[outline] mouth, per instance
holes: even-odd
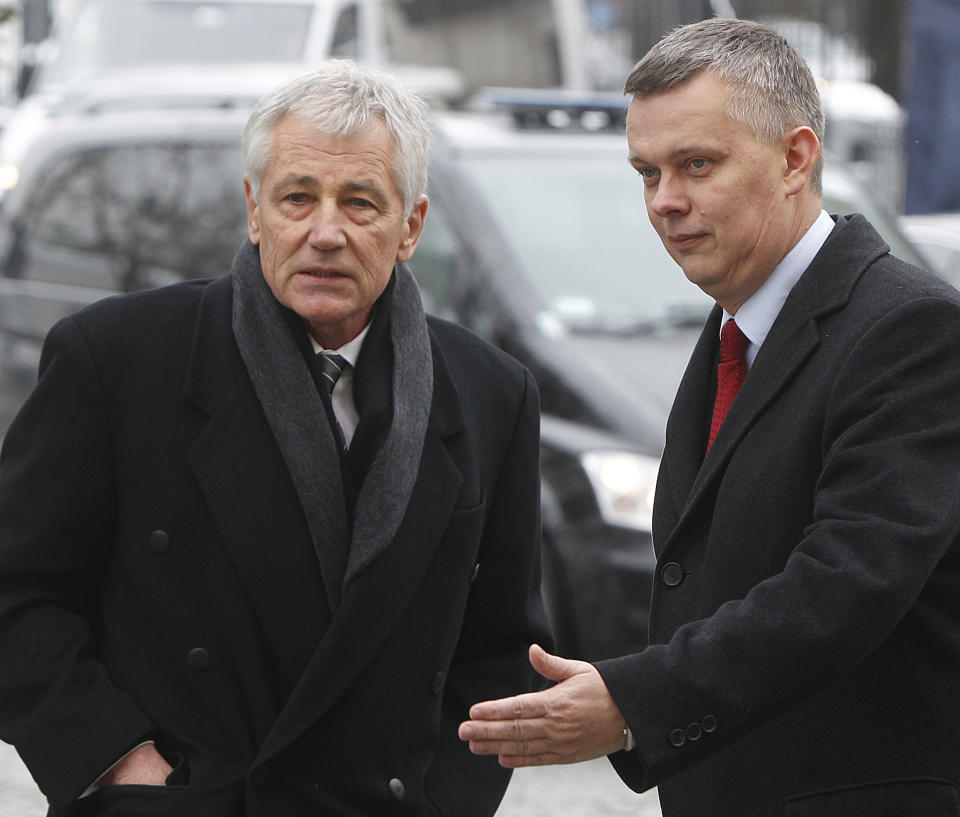
[[[324,279],[343,278],[348,277],[346,274],[336,269],[320,268],[301,269],[298,274],[313,278]]]
[[[708,233],[675,233],[667,236],[668,240],[672,246],[681,252],[692,249],[702,240],[707,237]]]

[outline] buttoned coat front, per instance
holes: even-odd
[[[690,361],[671,412],[656,498],[654,537],[658,558],[648,648],[640,654],[599,664],[601,673],[637,739],[637,752],[611,756],[618,773],[637,791],[658,784],[664,817],[943,817],[960,815],[957,790],[960,753],[960,294],[890,255],[885,244],[862,217],[843,218],[789,296],[712,446],[704,457],[721,319],[719,307],[712,314]]]
[[[0,473],[0,736],[15,744],[58,815],[169,815],[173,817],[423,815],[490,815],[508,782],[494,760],[473,758],[455,734],[474,701],[515,693],[532,682],[525,654],[530,641],[546,637],[538,590],[538,405],[536,388],[523,367],[459,327],[428,318],[434,385],[428,428],[411,501],[393,542],[345,585],[335,612],[327,603],[319,564],[292,479],[250,382],[231,329],[231,282],[227,278],[109,299],[59,323],[45,343],[39,385],[6,436]],[[167,788],[120,785],[74,801],[111,763],[146,737],[182,766]]]

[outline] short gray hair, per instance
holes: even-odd
[[[430,144],[430,134],[426,116],[427,105],[419,96],[387,72],[347,60],[330,60],[313,72],[303,75],[269,92],[255,106],[247,122],[243,136],[244,170],[250,181],[254,200],[258,200],[263,174],[269,160],[274,129],[282,119],[291,114],[301,116],[324,133],[340,136],[349,136],[362,130],[376,118],[383,122],[395,143],[395,180],[403,198],[405,213],[409,213],[419,197],[426,192]]]
[[[772,144],[796,126],[809,126],[823,144],[825,121],[820,93],[809,67],[801,55],[773,28],[753,21],[721,18],[711,18],[678,28],[664,37],[635,65],[625,84],[624,93],[640,99],[670,90],[703,71],[711,71],[729,84],[728,115],[749,126],[760,143]],[[822,189],[822,154],[812,174],[816,190]]]

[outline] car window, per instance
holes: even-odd
[[[432,199],[422,233],[414,255],[409,264],[418,281],[426,310],[441,317],[452,317],[456,310],[455,296],[459,255],[457,239],[442,204]]]
[[[125,291],[189,278],[219,275],[245,235],[245,208],[242,189],[239,148],[231,144],[170,143],[98,148],[74,152],[57,160],[46,172],[15,227],[15,241],[6,272],[8,277]]]
[[[437,316],[458,322],[495,343],[497,329],[504,316],[493,314],[498,310],[488,286],[484,286],[483,273],[476,265],[476,256],[464,245],[464,238],[457,230],[446,199],[442,194],[432,197],[424,229],[414,255],[409,265],[417,279],[426,311]]]
[[[92,0],[83,6],[73,27],[65,38],[59,52],[49,65],[40,67],[36,83],[40,88],[71,83],[112,71],[147,65],[185,64],[210,65],[243,62],[300,60],[304,54],[313,9],[307,4],[241,2],[212,4],[187,0],[176,2]]]
[[[563,74],[559,55],[562,49],[555,23],[554,0],[526,0],[522,2],[498,3],[482,0],[459,2],[455,0],[392,0],[382,4],[388,53],[392,63],[438,66],[456,69],[472,87],[502,86],[521,87],[556,87],[562,83]]]
[[[461,164],[479,188],[490,211],[542,302],[541,325],[550,326],[551,322],[579,330],[620,331],[702,321],[712,301],[686,279],[678,265],[670,258],[646,216],[642,185],[621,156],[598,154],[514,155],[502,152],[470,156]]]

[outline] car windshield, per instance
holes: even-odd
[[[117,70],[150,65],[183,64],[209,65],[256,61],[288,61],[302,58],[310,25],[311,5],[302,3],[206,2],[139,0],[96,0],[84,6],[54,59],[39,71],[37,82],[40,89],[64,85]]]
[[[642,186],[636,174],[631,172],[623,157],[582,154],[557,155],[552,153],[515,155],[497,154],[469,157],[464,166],[491,206],[490,210],[544,305],[540,322],[587,331],[640,331],[702,320],[713,302],[689,281],[667,253],[647,218]],[[507,191],[522,191],[523,195],[507,195]]]
[[[541,153],[470,155],[463,165],[489,203],[491,212],[545,308],[538,317],[544,325],[584,331],[653,331],[702,321],[713,301],[687,280],[678,265],[670,258],[648,220],[640,178],[630,171],[622,157],[606,153],[558,155],[549,151]],[[839,163],[828,160],[824,178],[823,207],[830,213],[863,213],[882,235],[895,255],[917,265],[924,264],[885,211],[876,205]],[[505,191],[523,191],[523,195],[507,195]]]

